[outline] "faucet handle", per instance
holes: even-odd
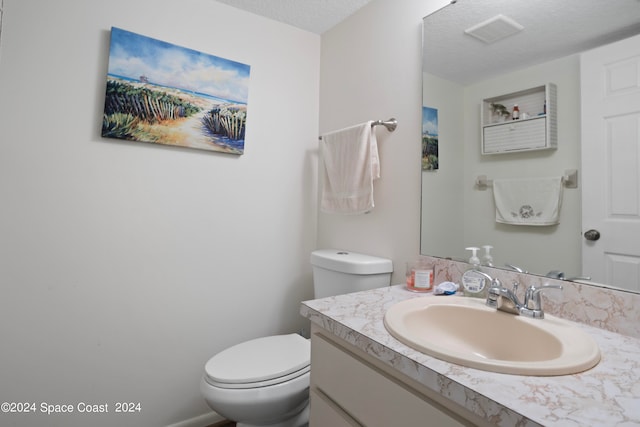
[[[590,281],[593,279],[589,276],[579,276],[575,277],[571,277],[564,280],[571,281],[576,281],[583,280]]]
[[[555,279],[564,280],[565,280],[565,273],[559,270],[550,270],[546,275],[546,277]]]
[[[537,287],[534,285],[529,286],[526,291],[524,305],[527,309],[531,310],[540,311],[540,317],[543,317],[542,309],[542,305],[540,295],[543,291],[551,289],[561,290],[564,288],[560,285],[550,284],[544,284],[544,285]]]
[[[514,280],[512,287],[513,292],[516,296],[517,295],[517,291],[519,287],[519,282],[515,281]]]
[[[526,274],[529,272],[515,265],[511,264],[505,264],[506,267],[510,268],[510,269],[520,273],[524,273]]]

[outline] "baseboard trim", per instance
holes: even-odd
[[[165,427],[204,427],[212,425],[227,420],[221,416],[214,412],[210,412],[196,417],[194,417]]]

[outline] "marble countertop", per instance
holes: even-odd
[[[578,323],[574,324],[591,335],[601,348],[602,360],[597,366],[583,373],[553,377],[533,377],[493,373],[465,367],[440,360],[414,350],[398,341],[387,332],[383,323],[383,315],[392,304],[411,298],[447,298],[430,294],[419,294],[407,291],[403,284],[379,289],[302,302],[300,312],[304,317],[404,374],[499,426],[561,426],[565,427],[604,426],[640,426],[640,339],[626,336]]]

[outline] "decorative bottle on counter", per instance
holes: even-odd
[[[433,290],[434,280],[434,267],[433,263],[427,262],[425,259],[413,262],[408,262],[406,268],[406,285],[407,289],[416,292],[428,292]]]
[[[520,118],[520,114],[518,104],[514,104],[512,112],[512,120],[517,120]]]

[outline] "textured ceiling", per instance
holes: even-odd
[[[430,73],[461,84],[468,84],[497,75],[566,56],[640,33],[640,0],[458,0],[424,19],[423,62],[424,69]],[[216,0],[223,3],[318,34],[325,32],[367,4],[372,0]],[[500,14],[504,15],[523,25],[524,29],[513,36],[489,45],[464,34],[464,30]]]
[[[222,3],[300,28],[314,33],[321,34],[346,18],[371,1],[372,0],[216,0]]]
[[[640,0],[460,0],[424,18],[423,67],[428,73],[466,85],[490,77],[566,56],[635,35],[640,33]],[[474,38],[464,34],[464,30],[499,14],[503,14],[523,25],[524,29],[513,36],[488,45]]]

